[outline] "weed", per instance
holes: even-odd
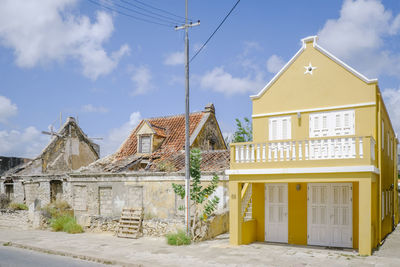
[[[6,242],[2,244],[4,245],[2,246],[11,246],[11,242]]]
[[[27,205],[26,205],[22,203],[13,203],[15,202],[9,204],[9,208],[13,210],[28,210],[28,209]]]
[[[67,216],[67,215],[72,217],[73,215],[73,211],[70,206],[66,201],[63,201],[57,200],[45,206],[42,210],[44,214],[42,214],[46,217],[55,219],[53,218],[55,218],[63,216]]]
[[[54,231],[62,231],[73,234],[78,233],[82,233],[83,231],[82,226],[81,226],[76,222],[75,218],[69,215],[63,215],[50,220],[51,224],[51,226]]]
[[[183,245],[187,245],[191,244],[191,239],[184,231],[180,230],[176,233],[170,233],[166,235],[168,245],[174,245],[178,246]]]

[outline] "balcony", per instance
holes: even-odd
[[[230,166],[231,170],[238,169],[290,168],[307,167],[324,167],[347,166],[376,165],[375,161],[376,157],[376,143],[373,137],[369,136],[349,136],[345,137],[328,137],[299,140],[293,140],[273,141],[262,143],[255,142],[237,143],[230,144],[231,153]]]

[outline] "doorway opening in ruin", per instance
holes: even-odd
[[[63,189],[62,186],[62,181],[58,180],[51,180],[50,183],[50,201],[53,202],[57,200],[61,200],[62,198]]]
[[[14,197],[14,187],[13,180],[6,180],[4,183],[5,193],[7,197],[10,201],[12,201]]]

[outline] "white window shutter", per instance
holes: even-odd
[[[273,120],[272,123],[272,140],[276,140],[277,138],[278,126],[278,122],[277,120]]]
[[[281,139],[288,139],[288,126],[287,119],[283,119],[282,122],[282,134]]]
[[[384,143],[385,145],[384,138],[384,122],[382,119],[382,123],[381,126],[382,124],[381,129],[381,138],[382,140],[381,139],[382,147],[382,151],[384,148]]]
[[[384,218],[385,212],[384,208],[385,210],[385,196],[384,192],[382,192],[381,203],[381,220],[385,219]]]
[[[287,117],[280,117],[270,118],[269,121],[269,136],[271,141],[274,140],[282,140],[291,139],[291,119],[288,115]]]

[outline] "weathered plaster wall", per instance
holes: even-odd
[[[25,201],[26,205],[30,205],[32,203],[37,199],[41,200],[40,201],[41,206],[47,205],[50,201],[50,185],[49,181],[45,180],[38,180],[36,181],[28,181],[24,183],[25,189]]]
[[[70,179],[70,185],[72,189],[72,205],[77,216],[93,216],[102,213],[106,216],[120,216],[123,207],[143,207],[144,211],[145,217],[150,218],[168,219],[181,217],[185,214],[178,208],[184,205],[183,200],[176,196],[172,188],[172,183],[184,183],[184,175],[176,173],[169,175],[163,174],[159,174],[137,173],[139,174],[113,175],[109,174],[97,175],[73,175]],[[227,178],[223,175],[220,175],[221,182],[215,193],[221,199],[218,208],[222,210],[228,206]],[[212,175],[202,175],[206,185],[211,179]]]
[[[214,115],[211,115],[201,130],[199,134],[192,144],[192,147],[196,147],[201,149],[202,150],[221,150],[226,149],[225,143],[222,135],[219,129],[217,121]]]

